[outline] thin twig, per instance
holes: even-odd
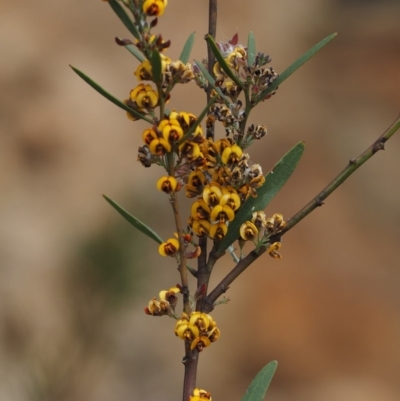
[[[185,250],[186,252],[185,244],[183,236],[183,230],[179,210],[178,198],[176,194],[172,194],[171,198],[171,202],[174,216],[175,220],[175,224],[177,231],[179,242],[179,251],[180,261],[178,269],[180,274],[183,298],[183,309],[185,313],[190,313],[189,293],[188,284],[188,278],[186,262],[186,257]]]
[[[384,144],[400,127],[400,114],[395,121],[377,140],[356,159],[351,159],[345,169],[336,177],[315,197],[311,201],[292,217],[288,221],[282,232],[282,234],[286,233],[301,221],[305,217],[316,208],[322,205],[324,200],[346,180],[351,175],[368,160],[379,150],[384,150]]]
[[[211,37],[215,39],[216,35],[217,19],[217,0],[209,0],[209,20],[208,33]],[[214,78],[213,68],[215,61],[215,56],[211,50],[210,46],[207,46],[208,67],[208,71]],[[213,88],[209,82],[207,89],[207,104],[211,99],[211,92]],[[207,139],[214,139],[214,129],[213,127],[207,135]]]
[[[400,129],[400,114],[393,124],[369,147],[356,159],[351,159],[349,163],[343,171],[339,174],[320,192],[306,205],[293,216],[288,221],[284,229],[276,237],[277,242],[280,237],[289,231],[317,207],[322,205],[324,200],[346,180],[351,175],[377,152],[384,149],[384,144],[396,131]],[[262,247],[258,252],[253,251],[243,259],[229,272],[206,298],[204,304],[208,307],[204,312],[209,312],[213,309],[213,305],[218,298],[227,290],[233,281],[267,250],[267,247]],[[271,242],[275,242],[273,239]]]

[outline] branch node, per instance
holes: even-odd
[[[230,287],[228,286],[224,286],[226,285],[222,286],[221,290],[223,294],[224,293],[227,292]]]
[[[349,164],[352,165],[356,164],[356,159],[352,158],[349,160]]]
[[[315,201],[316,201],[316,205],[319,207],[323,205],[324,203],[324,202],[321,198],[317,197]]]
[[[189,364],[189,363],[195,359],[192,355],[185,355],[182,360],[182,364],[186,365],[185,366]]]
[[[378,141],[373,145],[373,149],[372,150],[373,154],[380,150],[384,150],[385,149],[384,142],[382,139],[378,139],[380,140]]]
[[[184,298],[189,296],[189,290],[187,286],[182,286],[181,288],[181,292]]]

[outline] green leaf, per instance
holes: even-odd
[[[274,91],[277,87],[305,63],[334,38],[337,36],[337,33],[333,33],[318,43],[310,49],[299,58],[293,63],[265,90],[258,96],[260,100],[264,99],[267,95]]]
[[[226,236],[222,239],[218,249],[218,253],[222,253],[226,249],[236,240],[238,239],[240,227],[244,222],[250,220],[253,212],[264,210],[267,206],[280,190],[292,174],[294,171],[304,151],[304,142],[299,142],[276,164],[270,172],[265,175],[266,181],[261,187],[257,189],[257,198],[250,197],[240,208],[233,221],[229,224],[229,228]]]
[[[116,43],[120,46],[123,46],[133,55],[142,63],[146,58],[143,54],[137,47],[130,39],[122,39],[118,37],[115,38]]]
[[[180,56],[179,59],[181,61],[185,64],[187,64],[189,60],[192,48],[194,43],[195,37],[195,33],[193,32],[188,38],[183,48]]]
[[[162,63],[160,53],[156,50],[155,49],[152,53],[151,57],[150,62],[152,69],[152,75],[153,79],[156,84],[156,85],[160,83],[162,79]]]
[[[249,67],[253,65],[255,60],[256,52],[256,48],[254,35],[252,31],[250,31],[248,36],[247,55],[247,63]]]
[[[205,39],[214,55],[220,66],[232,81],[236,83],[236,85],[237,85],[243,89],[243,84],[239,79],[232,71],[226,62],[222,55],[213,39],[210,35],[206,35]]]
[[[113,96],[101,87],[95,82],[85,74],[76,68],[70,65],[71,69],[87,83],[94,89],[103,96],[114,104],[126,111],[131,113],[134,116],[140,119],[142,119],[152,124],[154,123],[143,115],[127,106],[127,105]]]
[[[163,241],[159,235],[157,234],[150,228],[148,226],[132,215],[111,199],[105,195],[103,195],[106,201],[116,210],[131,224],[137,229],[158,243],[161,244]]]
[[[277,361],[272,361],[263,367],[253,380],[250,385],[246,392],[241,401],[263,401],[266,393],[276,370],[278,365]]]
[[[207,70],[202,63],[196,60],[195,61],[196,64],[200,70],[212,87],[218,94],[223,100],[227,105],[230,105],[230,100],[224,95],[219,87],[215,86],[215,80]]]
[[[115,13],[119,18],[125,26],[135,38],[139,40],[140,36],[137,29],[133,22],[125,11],[124,9],[118,1],[114,0],[108,0],[108,2],[111,7]]]
[[[141,63],[146,60],[145,56],[138,50],[136,46],[132,44],[129,44],[124,46],[127,50],[137,58]]]

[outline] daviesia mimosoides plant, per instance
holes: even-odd
[[[72,66],[75,72],[97,91],[125,111],[131,121],[144,120],[149,124],[141,135],[143,143],[138,150],[138,160],[145,169],[155,165],[161,168],[161,176],[155,184],[171,204],[175,222],[170,238],[164,241],[151,229],[105,195],[106,200],[135,227],[158,243],[159,255],[176,259],[181,283],[160,292],[158,298],[151,299],[144,312],[151,316],[168,316],[176,320],[174,333],[185,344],[183,401],[199,401],[212,400],[209,392],[196,387],[196,376],[199,353],[221,337],[220,329],[210,313],[217,304],[229,302],[227,298],[218,299],[235,279],[256,259],[266,251],[274,259],[280,259],[281,236],[311,211],[367,159],[357,160],[352,169],[348,168],[340,181],[329,187],[286,223],[281,213],[275,213],[267,218],[264,209],[290,177],[303,153],[304,142],[297,143],[265,176],[260,165],[252,161],[247,150],[255,142],[264,138],[268,132],[266,126],[248,121],[252,109],[271,98],[280,84],[337,35],[333,33],[313,47],[279,75],[270,65],[271,57],[256,50],[254,36],[250,32],[246,45],[240,44],[237,33],[230,41],[215,42],[212,34],[205,35],[210,58],[188,63],[195,34],[189,36],[178,60],[172,60],[167,56],[171,42],[155,31],[158,20],[166,12],[167,0],[105,0],[132,35],[132,39],[115,38],[117,44],[126,48],[139,61],[134,73],[138,83],[123,102],[115,98],[82,72]],[[173,91],[176,85],[193,83],[207,94],[206,107],[198,114],[185,110],[166,109],[173,103]],[[276,361],[265,366],[253,381],[243,399],[247,401],[262,401],[276,368]],[[232,256],[235,266],[211,292],[207,287],[215,262],[227,252]],[[178,194],[193,199],[190,211],[180,210]],[[224,134],[219,140],[215,138],[216,125],[222,126]],[[183,313],[177,313],[177,302],[180,294],[183,298]],[[251,243],[253,248],[246,257],[244,250],[245,243]],[[188,260],[197,259],[197,269],[188,265]],[[196,284],[189,288],[189,275],[194,276]],[[208,242],[212,245],[209,253],[207,249]],[[211,0],[210,4],[216,6],[216,0]]]

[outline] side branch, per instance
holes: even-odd
[[[400,116],[398,116],[396,120],[379,138],[356,159],[351,159],[345,169],[336,177],[313,199],[292,217],[288,221],[281,234],[282,235],[291,229],[316,208],[322,205],[324,200],[334,191],[351,175],[368,160],[377,152],[380,150],[384,150],[384,144],[400,127]]]
[[[351,160],[346,168],[339,174],[320,192],[306,205],[292,217],[288,221],[284,229],[275,238],[271,238],[271,243],[280,240],[280,237],[289,231],[317,207],[322,205],[324,200],[346,180],[351,175],[377,152],[384,149],[384,145],[387,140],[394,135],[395,132],[400,129],[400,116],[398,116],[395,122],[368,148],[357,158]],[[258,252],[253,251],[243,259],[239,261],[235,267],[228,273],[209,295],[205,304],[208,308],[205,312],[209,312],[213,309],[213,305],[218,298],[227,290],[232,282],[252,263],[267,250],[267,247],[262,247]]]

